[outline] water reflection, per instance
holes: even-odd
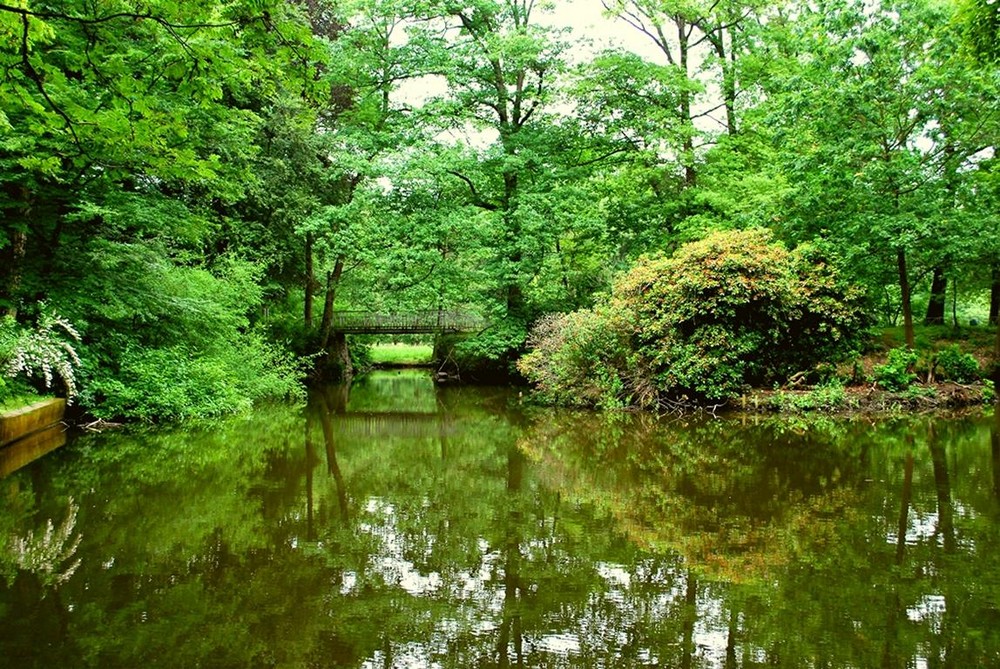
[[[0,448],[0,479],[3,478],[65,444],[67,440],[64,425],[58,424],[31,434]]]
[[[7,564],[0,588],[0,655],[17,666],[617,667],[988,666],[1000,664],[1000,570],[995,559],[998,543],[998,423],[989,417],[892,419],[883,423],[746,419],[666,422],[639,415],[602,416],[527,408],[505,390],[437,388],[428,377],[390,373],[312,396],[304,411],[277,407],[263,415],[173,432],[86,436],[0,483],[0,545],[57,529],[72,497],[78,510],[64,546],[80,537],[75,554],[57,564],[80,566],[57,584],[27,587],[24,566]]]

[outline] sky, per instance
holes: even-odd
[[[658,60],[663,57],[649,38],[621,20],[605,16],[602,2],[598,0],[552,0],[553,9],[551,13],[538,12],[537,17],[540,23],[549,23],[554,26],[571,28],[574,36],[578,35],[593,42],[596,50],[612,46],[622,46],[650,60]]]
[[[571,59],[582,61],[592,54],[609,47],[623,47],[647,59],[662,63],[663,55],[648,37],[623,21],[606,15],[601,0],[550,0],[551,11],[536,10],[533,16],[534,21],[542,25],[572,29],[567,38],[574,41],[579,40],[570,51]],[[411,105],[418,106],[426,99],[446,93],[444,81],[433,78],[423,78],[403,83],[397,91],[396,98]],[[489,139],[481,135],[475,137],[463,137],[466,141],[471,140],[475,144],[489,144]]]

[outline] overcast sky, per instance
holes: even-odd
[[[553,0],[554,10],[550,13],[536,12],[536,20],[541,23],[547,23],[554,26],[569,27],[573,30],[573,37],[581,37],[592,41],[597,50],[610,46],[623,46],[651,60],[656,60],[658,56],[662,57],[650,39],[623,21],[604,16],[604,9],[601,0]]]
[[[610,47],[624,47],[653,62],[662,62],[663,54],[656,48],[651,39],[623,21],[612,17],[605,17],[602,0],[552,0],[553,10],[549,12],[536,10],[532,20],[538,24],[569,28],[573,30],[568,37],[571,41],[580,40],[569,52],[570,59],[579,62],[601,50]],[[431,77],[402,83],[397,92],[398,98],[416,106],[431,96],[443,94],[445,90],[444,81],[434,81]]]
[[[552,0],[553,10],[549,12],[536,10],[532,20],[538,24],[569,28],[573,31],[567,36],[570,41],[580,40],[569,52],[570,59],[580,63],[600,50],[610,47],[623,47],[653,62],[663,63],[663,55],[656,47],[650,38],[623,21],[605,15],[601,0]],[[400,84],[396,92],[396,99],[410,105],[419,106],[428,99],[446,92],[444,80],[436,77],[424,77],[419,79],[406,81]],[[495,139],[494,132],[470,129],[463,132],[446,130],[440,137],[460,141],[483,148]]]

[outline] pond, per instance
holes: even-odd
[[[722,667],[1000,667],[1000,436],[992,415],[795,420],[759,417],[660,419],[644,415],[556,411],[528,406],[512,389],[437,388],[426,374],[393,371],[315,395],[306,409],[279,406],[209,425],[82,436],[0,481],[0,665],[14,667]]]

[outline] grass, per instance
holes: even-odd
[[[19,393],[19,394],[8,396],[0,400],[0,412],[6,412],[16,410],[24,407],[39,401],[52,398],[50,396],[46,396],[33,393]]]
[[[917,324],[914,329],[915,333],[915,344],[917,349],[938,349],[953,344],[958,344],[962,350],[970,352],[981,352],[986,353],[992,350],[995,336],[995,328],[991,326],[966,326],[955,328],[949,325],[939,326],[925,326]],[[903,327],[884,328],[879,342],[886,350],[904,345],[905,341]]]
[[[771,407],[778,411],[790,412],[835,411],[845,409],[856,408],[856,400],[850,396],[842,385],[836,384],[828,384],[806,391],[778,391],[768,399]]]
[[[425,344],[381,343],[372,345],[370,349],[371,362],[376,365],[394,366],[417,365],[426,365],[432,363],[433,353],[433,346]]]

